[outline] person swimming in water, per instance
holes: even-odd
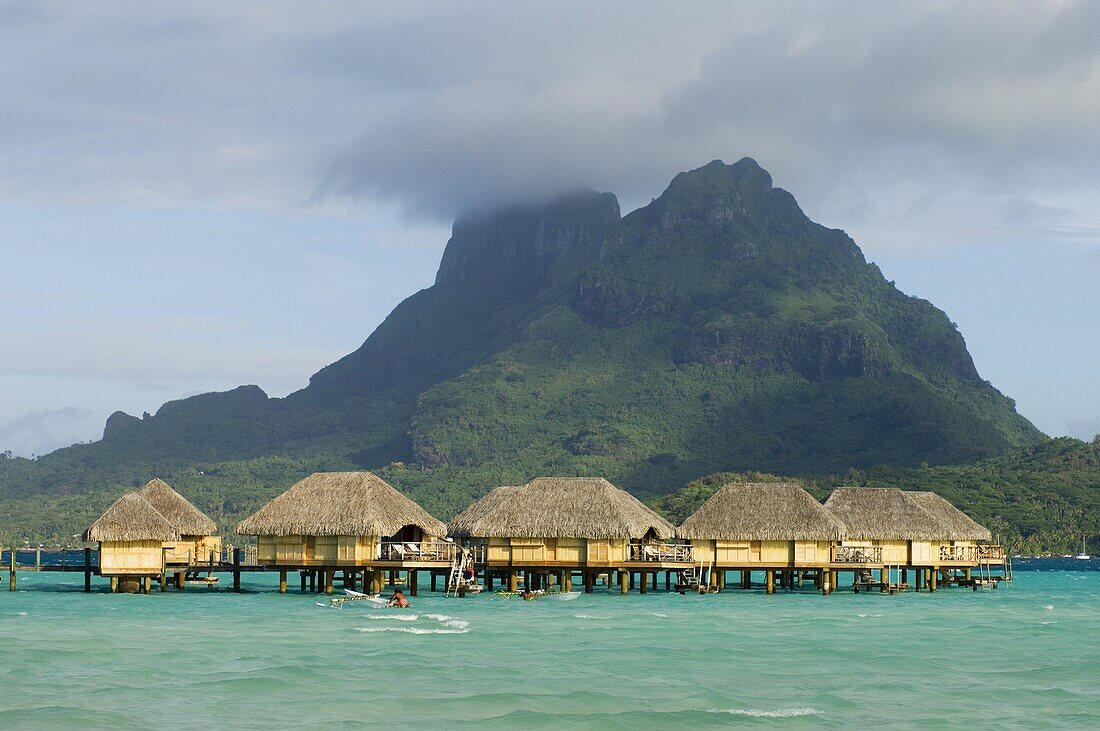
[[[389,601],[388,606],[398,608],[406,608],[410,606],[404,594],[399,590],[395,590]]]

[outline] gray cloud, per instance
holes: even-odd
[[[66,407],[59,409],[49,409],[27,413],[9,422],[0,425],[0,451],[9,451],[18,456],[40,455],[85,439],[90,435],[102,431],[102,421],[93,411],[74,407]]]
[[[958,213],[959,223],[1008,197],[1039,205],[1044,195],[1095,189],[1100,182],[1100,34],[1100,5],[1051,2],[898,4],[852,3],[558,3],[551,5],[404,3],[358,8],[335,3],[268,3],[262,8],[206,2],[170,6],[126,3],[66,7],[0,4],[0,14],[20,21],[0,25],[0,194],[10,199],[146,202],[190,200],[253,207],[320,206],[332,197],[364,203],[394,202],[413,213],[447,221],[460,210],[545,195],[581,185],[617,192],[628,206],[657,194],[675,173],[711,160],[753,155],[814,212],[854,225],[923,210],[927,197],[974,198],[979,207]]]
[[[1066,423],[1066,435],[1089,441],[1100,436],[1100,418],[1073,420]]]

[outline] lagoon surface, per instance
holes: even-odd
[[[354,602],[338,610],[316,605],[317,595],[275,593],[275,574],[244,575],[244,593],[190,586],[186,592],[120,595],[82,592],[81,574],[20,574],[18,593],[0,592],[0,729],[318,728],[335,724],[403,726],[409,728],[607,728],[760,726],[833,727],[856,725],[1100,727],[1100,577],[1099,562],[1033,562],[1017,565],[1016,581],[995,591],[946,590],[897,596],[840,591],[826,598],[808,589],[792,593],[732,590],[719,595],[635,594],[624,597],[601,590],[571,602],[509,600],[489,595],[457,599],[422,591],[410,610],[373,610]]]

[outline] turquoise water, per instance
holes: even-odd
[[[22,574],[17,593],[0,592],[0,728],[314,728],[336,724],[424,727],[625,728],[752,725],[764,727],[915,726],[1100,727],[1100,572],[1018,572],[1013,586],[992,591],[942,590],[936,594],[775,594],[736,590],[709,596],[592,594],[568,603],[544,599],[526,603],[489,596],[454,599],[423,591],[410,610],[372,610],[357,604],[338,609],[316,606],[316,595],[274,593],[275,575],[246,576],[244,594],[189,586],[188,592],[141,595],[82,594],[80,575]]]

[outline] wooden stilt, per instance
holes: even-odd
[[[233,575],[233,591],[239,594],[241,585],[241,573],[240,569],[241,563],[241,550],[238,546],[233,549],[233,562],[234,566]]]
[[[672,571],[668,570],[665,573],[665,588],[666,592],[671,591],[672,585],[671,576],[672,578]]]
[[[483,580],[485,587],[486,591],[492,592],[494,588],[494,579],[492,571],[487,567],[486,567],[483,574]]]
[[[118,577],[111,576],[110,579],[110,593],[117,593],[118,591],[119,581]]]
[[[145,576],[143,579],[143,594],[150,594],[151,581],[151,577]]]
[[[518,590],[519,576],[517,571],[513,570],[509,572],[509,591],[514,593]]]
[[[743,570],[740,572],[741,576],[741,587],[744,589],[751,589],[751,571],[747,570]]]
[[[180,591],[184,591],[186,587],[186,572],[181,571],[175,573],[176,579],[176,588]]]
[[[308,591],[311,593],[316,593],[316,570],[311,570],[307,572],[308,576]]]
[[[766,594],[774,594],[775,590],[775,572],[772,568],[765,571],[765,576]]]
[[[430,574],[430,592],[437,592],[437,581],[438,577],[437,572],[433,571]]]
[[[585,593],[592,593],[594,590],[594,574],[590,571],[583,571],[582,574],[584,590]]]
[[[639,586],[639,590],[641,594],[646,594],[648,586],[648,572],[639,572],[638,576]]]
[[[938,571],[936,568],[930,569],[928,588],[930,592],[934,593],[937,589],[938,579]]]
[[[408,570],[408,586],[411,596],[418,596],[418,570]]]
[[[902,568],[900,575],[900,581],[903,585],[908,583],[908,568]]]
[[[83,552],[84,556],[84,592],[91,592],[91,578],[92,574],[91,567],[91,547],[85,547]]]
[[[283,594],[287,593],[287,569],[282,569],[279,573],[279,593]]]
[[[567,593],[572,591],[573,581],[572,582],[573,575],[572,570],[569,570],[562,573],[562,585],[563,591],[567,592]]]
[[[621,594],[627,594],[629,590],[629,583],[628,572],[624,571],[618,571],[618,577],[619,585]]]

